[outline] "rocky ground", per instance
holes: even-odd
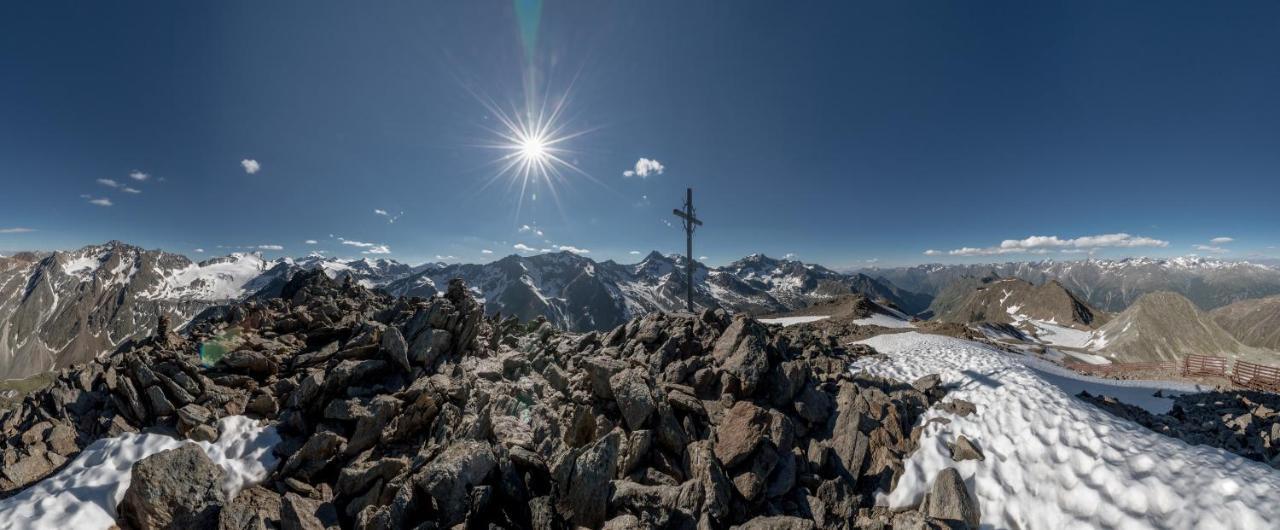
[[[1094,396],[1084,392],[1079,396],[1107,411],[1140,424],[1154,431],[1183,440],[1191,444],[1217,447],[1280,469],[1280,395],[1249,391],[1218,391],[1212,392],[1180,395],[1174,398],[1175,404],[1168,414],[1153,414],[1142,408],[1126,404],[1105,396]]]
[[[121,528],[517,528],[935,528],[977,526],[978,503],[952,468],[939,473],[924,501],[916,508],[893,512],[873,506],[875,492],[890,489],[902,474],[902,460],[916,448],[918,418],[931,406],[959,407],[934,376],[903,382],[850,375],[848,363],[875,351],[836,340],[845,331],[806,326],[781,328],[711,310],[695,315],[652,313],[604,333],[566,334],[545,322],[487,317],[459,280],[435,299],[395,298],[348,284],[338,286],[321,273],[301,273],[286,285],[280,298],[236,305],[182,337],[165,330],[116,354],[62,371],[52,385],[0,414],[0,490],[8,495],[52,473],[95,439],[138,430],[161,431],[197,441],[218,438],[217,418],[241,414],[278,422],[281,464],[266,481],[228,498],[216,485],[221,470],[192,445],[152,455],[133,466],[133,481],[117,510]],[[954,458],[981,458],[959,448]]]

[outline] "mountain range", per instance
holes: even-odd
[[[684,259],[653,252],[636,264],[600,262],[568,252],[530,256],[512,255],[487,264],[454,264],[434,263],[412,266],[386,259],[342,259],[319,256],[268,260],[255,253],[241,253],[195,262],[184,256],[113,241],[70,251],[22,252],[0,259],[0,378],[18,378],[79,363],[151,332],[162,314],[178,327],[208,308],[252,296],[275,294],[296,271],[322,269],[328,276],[406,296],[432,296],[452,278],[462,277],[489,312],[517,316],[524,320],[542,317],[565,329],[576,331],[609,329],[649,310],[678,311],[684,309]],[[907,292],[863,274],[845,274],[820,266],[755,254],[716,269],[696,263],[694,309],[722,307],[732,311],[759,314],[786,311],[845,294],[860,294],[909,311],[924,310],[930,298]]]
[[[250,297],[274,295],[297,271],[322,270],[330,277],[405,296],[434,296],[454,277],[463,279],[489,312],[528,320],[542,317],[567,331],[607,330],[649,311],[679,312],[685,308],[685,258],[652,252],[635,264],[599,261],[568,252],[527,256],[511,255],[486,264],[427,263],[413,266],[388,259],[342,259],[317,255],[269,260],[256,253],[237,253],[196,262],[184,256],[114,241],[70,251],[22,252],[0,259],[0,378],[19,378],[81,362],[152,332],[160,316],[167,316],[176,329],[210,308]],[[1280,292],[1280,270],[1264,265],[1193,258],[1104,260],[1014,263],[991,265],[937,265],[843,273],[819,265],[753,254],[718,268],[695,263],[694,309],[718,308],[758,315],[784,313],[854,293],[907,313],[952,322],[1023,322],[1048,330],[1040,322],[1092,331],[1146,292],[1171,291],[1191,299],[1198,310],[1226,306],[1210,318],[1251,346],[1276,350],[1278,340],[1269,324],[1279,302],[1263,304],[1239,301]],[[1240,302],[1246,309],[1230,309],[1229,302]]]
[[[933,264],[908,267],[861,269],[863,273],[909,291],[938,297],[945,289],[960,280],[985,277],[1018,278],[1038,285],[1054,279],[1094,307],[1111,312],[1121,312],[1144,294],[1162,291],[1176,292],[1186,297],[1202,310],[1210,310],[1243,300],[1280,294],[1280,268],[1258,263],[1214,259],[1201,257],[1153,258],[1140,257],[1114,260],[1089,259],[1077,261],[1058,261],[1050,260],[993,264],[951,265]]]

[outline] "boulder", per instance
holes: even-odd
[[[732,467],[743,461],[760,446],[770,425],[770,416],[766,411],[748,401],[738,401],[727,411],[716,429],[716,444],[714,448],[715,457],[726,467]]]
[[[451,527],[464,521],[470,508],[470,490],[484,482],[497,464],[492,448],[487,442],[463,439],[455,441],[416,475],[414,481],[418,489],[430,496],[439,515],[439,520],[442,527]]]
[[[326,530],[338,528],[338,514],[335,507],[330,503],[303,497],[293,492],[289,492],[284,495],[281,507],[281,522],[280,526],[282,530]]]
[[[242,491],[232,500],[224,506],[220,512],[218,520],[218,530],[267,530],[278,527],[280,523],[282,499],[278,493],[260,486],[253,486]]]
[[[643,428],[645,423],[655,410],[656,406],[649,386],[639,371],[634,369],[628,369],[617,373],[610,378],[610,387],[618,406],[629,429],[634,431]]]
[[[336,433],[329,431],[320,431],[311,436],[294,454],[289,457],[282,469],[282,474],[289,476],[295,476],[303,480],[308,480],[325,468],[334,457],[344,451],[347,443],[346,439]]]
[[[220,512],[227,499],[220,485],[224,474],[221,468],[212,462],[200,447],[192,443],[186,443],[177,448],[157,453],[138,461],[132,468],[130,484],[117,508],[117,521],[122,529],[176,529],[185,530],[214,527],[218,522]]]
[[[952,468],[946,468],[939,472],[935,478],[921,506],[921,511],[930,517],[964,524],[971,528],[975,529],[979,527],[980,519],[980,509],[976,497],[970,493],[956,469]]]
[[[400,330],[395,327],[389,327],[382,334],[380,346],[383,352],[394,362],[406,371],[410,371],[412,368],[409,362],[408,351],[408,345]]]
[[[604,523],[610,495],[609,483],[616,473],[622,437],[620,431],[614,430],[583,450],[573,463],[572,474],[569,478],[567,495],[562,500],[560,511],[570,521],[577,525],[593,528],[599,527]]]
[[[954,461],[975,460],[985,460],[984,452],[973,442],[963,435],[958,435],[956,441],[951,447],[951,456]]]

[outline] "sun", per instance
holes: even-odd
[[[520,155],[523,159],[537,161],[545,160],[547,156],[546,143],[544,138],[537,136],[533,136],[522,139],[519,146]]]
[[[591,131],[572,128],[565,116],[569,95],[566,90],[559,98],[525,97],[523,105],[503,106],[488,98],[479,98],[495,124],[487,128],[492,136],[483,146],[500,152],[493,161],[497,170],[482,188],[505,181],[509,190],[518,194],[517,217],[526,199],[533,200],[545,190],[554,202],[559,202],[559,189],[570,184],[570,176],[579,176],[591,181],[596,180],[576,165],[577,154],[567,145],[574,139]]]

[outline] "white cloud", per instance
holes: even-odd
[[[704,261],[708,259],[708,257],[706,256],[699,256],[698,260],[700,261]]]
[[[141,190],[136,189],[131,187],[126,186],[122,188],[122,192],[133,194],[138,194],[142,193]]]
[[[870,263],[872,264],[877,263],[879,262],[879,258],[873,258],[864,260],[866,263]]]
[[[12,227],[10,228],[0,228],[0,234],[7,234],[28,233],[36,231],[30,228],[20,227]]]
[[[1233,242],[1235,238],[1229,237],[1216,237],[1212,239],[1211,238],[1210,243],[1216,245],[1220,245]]]
[[[623,172],[623,177],[635,177],[646,178],[651,175],[661,174],[665,171],[665,167],[659,161],[642,157],[635,163],[634,168]]]
[[[943,254],[943,252],[933,249],[929,249],[925,251],[924,250],[924,255],[929,256],[935,256]]]
[[[797,255],[796,253],[788,253],[783,256],[783,259],[792,260],[790,259],[794,259],[798,256]]]
[[[104,207],[108,207],[113,206],[112,201],[108,198],[95,198],[89,197],[88,203]]]
[[[314,245],[318,244],[318,241],[313,239],[309,239],[304,241],[305,244],[310,245]]]
[[[526,224],[521,226],[518,230],[518,232],[523,233],[532,233],[540,237],[542,237],[544,234],[542,230],[531,226]]]
[[[1207,245],[1198,244],[1193,246],[1193,248],[1200,251],[1218,254],[1227,253],[1231,250],[1222,247]]]
[[[947,255],[960,256],[982,256],[1018,253],[1044,254],[1054,250],[1065,252],[1072,249],[1123,248],[1148,247],[1168,247],[1168,241],[1122,233],[1113,233],[1064,239],[1057,236],[1032,236],[1018,240],[1003,240],[998,247],[964,247],[947,251]],[[926,250],[926,255],[937,255],[938,251],[932,254]]]
[[[493,254],[493,250],[487,249],[482,249],[481,252],[483,254]]]
[[[112,179],[100,178],[95,181],[100,184],[108,187],[115,188],[119,187],[119,183]]]
[[[342,244],[362,248],[368,248],[376,246],[376,244],[372,243],[350,240],[343,239],[339,238]]]
[[[195,247],[194,252],[199,253],[203,253],[206,251],[202,248],[196,248]]]
[[[389,216],[388,212],[386,210],[380,209],[375,209],[374,212],[376,215],[385,216]]]
[[[635,250],[631,250],[633,251],[629,251],[629,254],[634,255],[640,255],[641,253],[642,252]]]
[[[151,175],[138,170],[134,170],[129,173],[129,177],[134,180],[139,181],[145,181],[149,179]]]
[[[585,254],[590,253],[590,250],[579,248],[573,246],[567,245],[552,245],[553,248],[560,251],[564,251],[576,254]]]
[[[257,245],[257,249],[264,250],[268,250],[277,251],[285,249],[283,246],[274,244],[265,244],[261,245]]]
[[[366,254],[388,254],[392,252],[387,245],[374,245],[361,253]]]
[[[1007,248],[986,248],[965,247],[958,249],[948,250],[946,254],[957,256],[969,256],[992,255],[1020,252],[1020,249]]]
[[[249,174],[255,174],[260,171],[261,167],[260,163],[254,159],[244,159],[240,162],[245,172]]]
[[[516,251],[528,253],[538,252],[538,249],[529,246],[522,243],[516,243],[513,247]]]
[[[455,256],[451,255],[436,255],[435,258],[439,261],[447,261],[454,260],[458,259]]]

